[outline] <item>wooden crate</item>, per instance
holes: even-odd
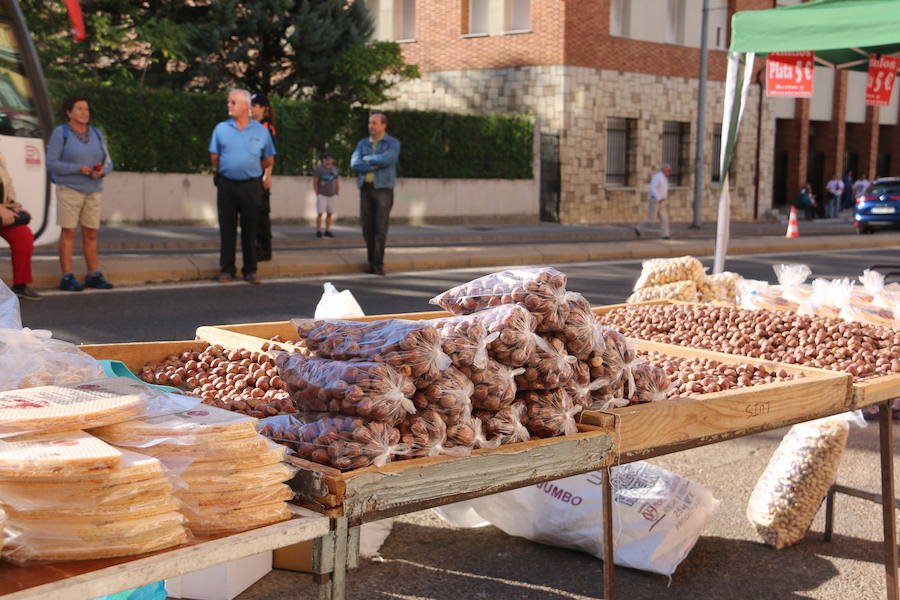
[[[770,429],[820,416],[843,412],[851,408],[851,378],[848,374],[774,362],[634,339],[638,349],[686,358],[705,357],[728,363],[742,362],[765,366],[770,369],[784,369],[791,373],[804,373],[803,378],[676,399],[630,406],[602,412],[587,411],[582,418],[583,422],[614,430],[615,449],[619,455],[655,454],[672,445],[696,445],[745,434],[753,430]]]
[[[893,374],[884,376],[852,381],[852,396],[849,409],[856,409],[877,404],[900,397],[900,374]],[[690,303],[662,300],[631,304],[619,304],[593,307],[595,314],[602,314],[626,307],[643,305],[678,304],[688,304]],[[739,355],[732,355],[736,357],[743,358]]]
[[[332,468],[292,457],[289,461],[300,469],[291,484],[303,505],[328,516],[348,516],[356,523],[428,507],[591,471],[608,464],[612,448],[612,436],[602,427],[586,424],[579,427],[580,433],[570,436],[533,440],[522,443],[505,445],[495,449],[476,450],[470,457],[457,458],[445,456],[422,458],[393,462],[379,468],[371,467],[344,473]],[[130,369],[138,369],[149,360],[159,360],[170,354],[214,344],[229,348],[259,349],[266,340],[233,331],[202,326],[198,331],[198,341],[157,342],[80,346],[84,351],[96,358],[122,360]]]

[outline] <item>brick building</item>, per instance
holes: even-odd
[[[670,213],[675,221],[690,221],[693,192],[698,74],[702,0],[365,0],[376,21],[376,38],[400,41],[407,61],[419,65],[423,78],[400,85],[396,101],[386,107],[478,113],[533,114],[541,133],[541,218],[566,223],[631,223],[644,216],[646,187],[661,162],[672,163]],[[748,220],[792,199],[804,178],[821,188],[836,166],[883,172],[900,170],[900,132],[895,133],[897,118],[896,93],[893,106],[880,111],[863,107],[865,75],[839,73],[817,68],[814,99],[801,101],[766,99],[757,76],[749,92],[731,178],[734,220]],[[773,8],[776,0],[711,0],[708,23],[709,83],[707,88],[702,219],[714,221],[721,177],[715,159],[720,141],[729,24],[734,11]],[[779,6],[801,0],[777,0]]]

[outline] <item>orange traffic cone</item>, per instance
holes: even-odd
[[[786,238],[795,238],[799,237],[798,223],[797,216],[797,211],[796,207],[792,207],[790,214],[789,222],[786,234]]]

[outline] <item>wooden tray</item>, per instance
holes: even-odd
[[[456,458],[445,456],[413,459],[391,463],[379,468],[371,467],[344,473],[332,468],[296,458],[289,459],[300,470],[291,484],[303,505],[331,517],[349,516],[352,524],[402,513],[595,470],[607,464],[612,451],[612,439],[608,431],[601,427],[585,424],[576,435],[535,440],[502,446],[496,449],[476,450],[470,457]],[[96,358],[122,360],[130,369],[138,369],[150,360],[159,360],[170,354],[214,344],[229,348],[259,349],[267,340],[224,329],[200,327],[197,334],[202,341],[153,342],[81,346],[82,350]],[[253,326],[261,330],[264,323]]]
[[[847,411],[851,408],[851,378],[849,374],[774,362],[635,339],[637,349],[686,358],[705,357],[728,363],[741,362],[765,366],[770,369],[784,369],[791,373],[805,373],[803,378],[705,394],[699,396],[635,405],[602,412],[586,411],[582,422],[613,430],[616,451],[620,457],[662,454],[673,451],[672,446],[690,447],[802,421]]]
[[[853,410],[877,404],[900,397],[900,374],[893,374],[884,376],[852,381],[852,396],[848,409]],[[661,300],[630,304],[618,304],[594,307],[595,314],[602,314],[623,308],[642,305],[680,304],[695,304],[684,302]],[[739,355],[730,355],[735,357],[744,358]]]

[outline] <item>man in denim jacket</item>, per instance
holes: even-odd
[[[367,273],[384,275],[384,254],[390,214],[393,203],[393,190],[396,180],[396,168],[400,151],[400,142],[386,133],[388,123],[386,115],[380,113],[373,113],[368,120],[368,129],[370,136],[359,141],[352,155],[351,162],[351,169],[358,173],[358,186],[360,190],[360,218],[364,238],[367,246],[368,262]]]

